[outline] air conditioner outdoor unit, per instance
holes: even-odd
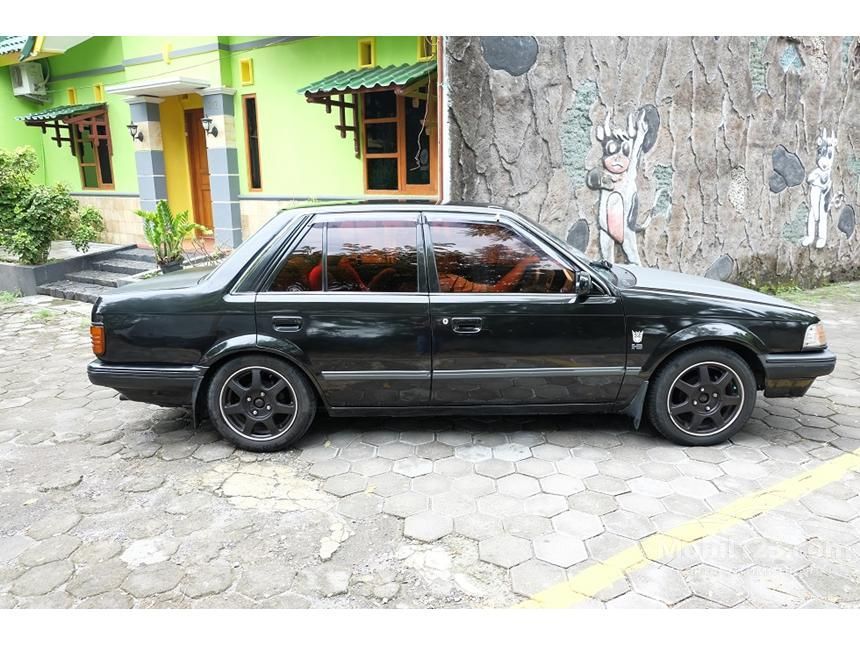
[[[30,63],[23,63],[11,66],[10,71],[14,96],[23,96],[35,99],[42,99],[47,98],[47,90],[42,68],[39,63],[34,62]]]

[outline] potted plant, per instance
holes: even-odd
[[[157,204],[155,211],[136,210],[136,214],[144,219],[144,234],[148,242],[153,249],[156,261],[163,273],[167,273],[181,269],[183,262],[183,241],[196,230],[207,232],[206,228],[196,223],[190,221],[188,210],[174,214],[165,200],[161,200]]]

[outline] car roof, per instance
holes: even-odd
[[[452,202],[440,204],[419,200],[397,199],[389,200],[355,201],[331,202],[298,205],[294,207],[287,207],[279,211],[294,214],[298,214],[307,212],[320,213],[391,211],[395,212],[412,211],[418,211],[429,212],[433,211],[456,212],[466,212],[492,214],[503,212],[510,212],[505,207],[484,203],[458,202]]]

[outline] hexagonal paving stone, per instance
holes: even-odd
[[[404,536],[426,542],[434,541],[448,535],[453,529],[453,522],[452,518],[429,511],[407,517],[404,524]]]
[[[391,472],[388,472],[368,478],[367,492],[372,492],[382,497],[390,497],[410,490],[412,479],[396,473]]]
[[[391,497],[385,500],[383,504],[382,510],[386,513],[404,518],[424,512],[429,509],[429,498],[425,495],[414,492],[406,492]]]
[[[585,486],[580,479],[564,474],[553,474],[540,479],[540,488],[547,493],[568,496],[585,490]]]
[[[500,478],[515,472],[515,467],[513,463],[500,460],[491,459],[474,464],[475,473],[485,476],[496,479]]]
[[[614,497],[606,494],[589,491],[584,491],[568,497],[568,502],[570,509],[580,511],[594,515],[602,515],[617,510],[618,505]]]
[[[550,518],[569,509],[566,499],[562,496],[544,493],[539,493],[526,499],[524,503],[524,509],[528,513]]]
[[[526,459],[531,457],[531,452],[528,446],[515,443],[507,443],[493,448],[493,457],[500,460],[514,462]]]
[[[377,457],[352,463],[351,471],[370,477],[390,471],[392,468],[393,462],[387,459]]]
[[[684,572],[684,580],[695,595],[726,607],[734,607],[747,599],[747,594],[743,587],[743,579],[739,575],[718,569],[705,564],[698,564]]]
[[[452,482],[452,489],[475,498],[490,494],[496,490],[496,486],[493,479],[472,473],[463,477],[457,477]]]
[[[481,540],[503,534],[504,528],[501,519],[488,515],[477,513],[454,517],[454,530],[461,535],[476,540]]]
[[[471,433],[462,431],[449,431],[437,432],[437,441],[452,447],[469,444],[472,442],[472,437]]]
[[[454,491],[443,493],[431,496],[431,509],[435,512],[452,517],[462,516],[476,512],[476,505],[474,499],[470,496]]]
[[[377,430],[373,431],[362,433],[362,442],[372,445],[379,446],[397,441],[399,437],[399,433],[395,431],[385,430]]]
[[[337,506],[337,510],[341,514],[354,519],[366,519],[378,514],[382,509],[383,499],[375,495],[361,492],[347,496],[341,499]]]
[[[342,459],[353,462],[355,462],[369,459],[376,456],[377,448],[371,445],[359,442],[355,442],[346,447],[341,449],[338,456]]]
[[[322,461],[335,458],[337,454],[337,447],[319,445],[301,450],[300,457],[306,461],[313,462]]]
[[[532,557],[531,547],[528,540],[508,535],[503,535],[486,539],[479,542],[479,558],[484,561],[504,567],[510,568]]]
[[[568,535],[560,534],[552,534],[535,538],[532,543],[535,555],[538,559],[566,568],[587,559],[588,555],[582,540]]]
[[[599,518],[590,514],[575,510],[571,510],[560,514],[552,518],[553,526],[559,531],[583,540],[598,535],[603,532],[604,527]]]
[[[345,473],[350,469],[350,462],[339,459],[327,459],[329,460],[318,461],[310,468],[309,473],[314,476],[325,479],[326,478]]]
[[[677,494],[698,499],[704,499],[719,492],[717,488],[709,481],[686,476],[669,481],[670,485]]]
[[[646,567],[627,573],[634,591],[645,596],[666,604],[675,604],[690,596],[692,592],[679,572],[664,566],[655,565]]]
[[[598,561],[604,561],[613,556],[636,544],[634,540],[617,535],[613,533],[605,532],[597,536],[590,538],[585,541],[586,548],[591,557]]]
[[[570,452],[568,448],[547,443],[530,448],[533,456],[533,457],[550,462],[556,462],[570,457]]]
[[[552,463],[541,459],[531,457],[515,463],[516,470],[522,474],[537,478],[546,476],[554,473],[555,469]]]
[[[537,479],[521,474],[512,474],[497,480],[497,487],[500,493],[522,499],[540,492],[540,486]]]
[[[753,463],[736,461],[727,461],[720,464],[724,472],[731,477],[747,480],[754,480],[767,476],[767,470],[762,465]]]
[[[655,532],[656,529],[653,523],[648,517],[635,513],[623,510],[618,510],[601,517],[602,518],[607,530],[622,536],[634,539],[641,539]]]
[[[477,499],[478,510],[482,513],[502,518],[509,517],[523,513],[523,501],[519,499],[497,493],[494,493]]]
[[[595,475],[584,480],[585,486],[590,490],[610,495],[618,495],[630,490],[625,481],[615,478],[602,475]]]
[[[622,509],[650,517],[657,515],[666,511],[665,507],[659,499],[642,495],[635,493],[626,493],[616,497],[616,500]]]
[[[761,536],[769,540],[797,546],[804,543],[807,538],[803,530],[797,522],[792,518],[777,511],[772,511],[753,518],[749,523]]]
[[[386,459],[395,460],[402,459],[414,455],[416,446],[400,442],[395,442],[381,445],[377,451],[378,456]]]
[[[666,609],[667,605],[651,598],[631,591],[609,601],[606,604],[607,608],[616,609]]]
[[[400,435],[400,441],[404,443],[416,445],[425,444],[434,441],[435,437],[435,433],[431,432],[425,432],[414,430],[415,431],[402,432]]]
[[[323,490],[338,496],[342,497],[365,490],[367,486],[367,477],[354,473],[345,473],[345,474],[333,476],[327,479],[323,486]]]
[[[649,449],[647,452],[648,458],[655,462],[671,464],[677,464],[685,461],[689,459],[683,448],[668,446],[660,446]]]
[[[710,565],[715,568],[730,572],[740,572],[752,566],[753,561],[746,551],[742,543],[732,540],[720,535],[713,535],[697,542],[693,546],[703,564]]]
[[[639,477],[628,481],[627,483],[631,491],[638,494],[658,498],[667,496],[672,493],[672,488],[667,482],[647,477]]]
[[[813,492],[801,498],[800,502],[815,514],[828,518],[844,522],[850,521],[858,516],[858,510],[848,502],[820,492]]]
[[[809,598],[809,593],[799,581],[791,574],[760,566],[756,566],[746,570],[741,574],[743,581],[743,587],[748,594],[750,603],[756,607],[779,608],[791,608],[798,607]]]
[[[429,460],[413,456],[395,461],[393,467],[393,471],[402,475],[413,478],[430,473],[433,469],[433,462]]]
[[[470,444],[468,445],[457,446],[455,449],[455,454],[459,459],[474,463],[485,461],[491,459],[493,456],[493,449],[488,446]]]
[[[511,568],[511,585],[514,592],[524,596],[530,597],[565,581],[566,577],[564,569],[536,559],[530,559]]]
[[[472,473],[474,469],[473,463],[455,456],[439,460],[434,463],[434,471],[439,474],[449,477],[462,477]]]
[[[545,534],[551,533],[554,529],[550,519],[538,515],[520,514],[511,517],[505,518],[503,524],[506,532],[511,535],[528,539],[532,539]]]
[[[425,458],[433,460],[441,459],[453,456],[454,452],[453,447],[437,441],[419,445],[416,448],[416,455],[419,457]]]
[[[451,479],[437,473],[430,473],[412,479],[412,490],[429,495],[439,494],[448,491],[453,483]]]

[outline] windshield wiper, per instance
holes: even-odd
[[[596,261],[593,260],[589,262],[589,265],[593,267],[602,268],[607,270],[611,269],[613,265],[610,261],[603,259]]]

